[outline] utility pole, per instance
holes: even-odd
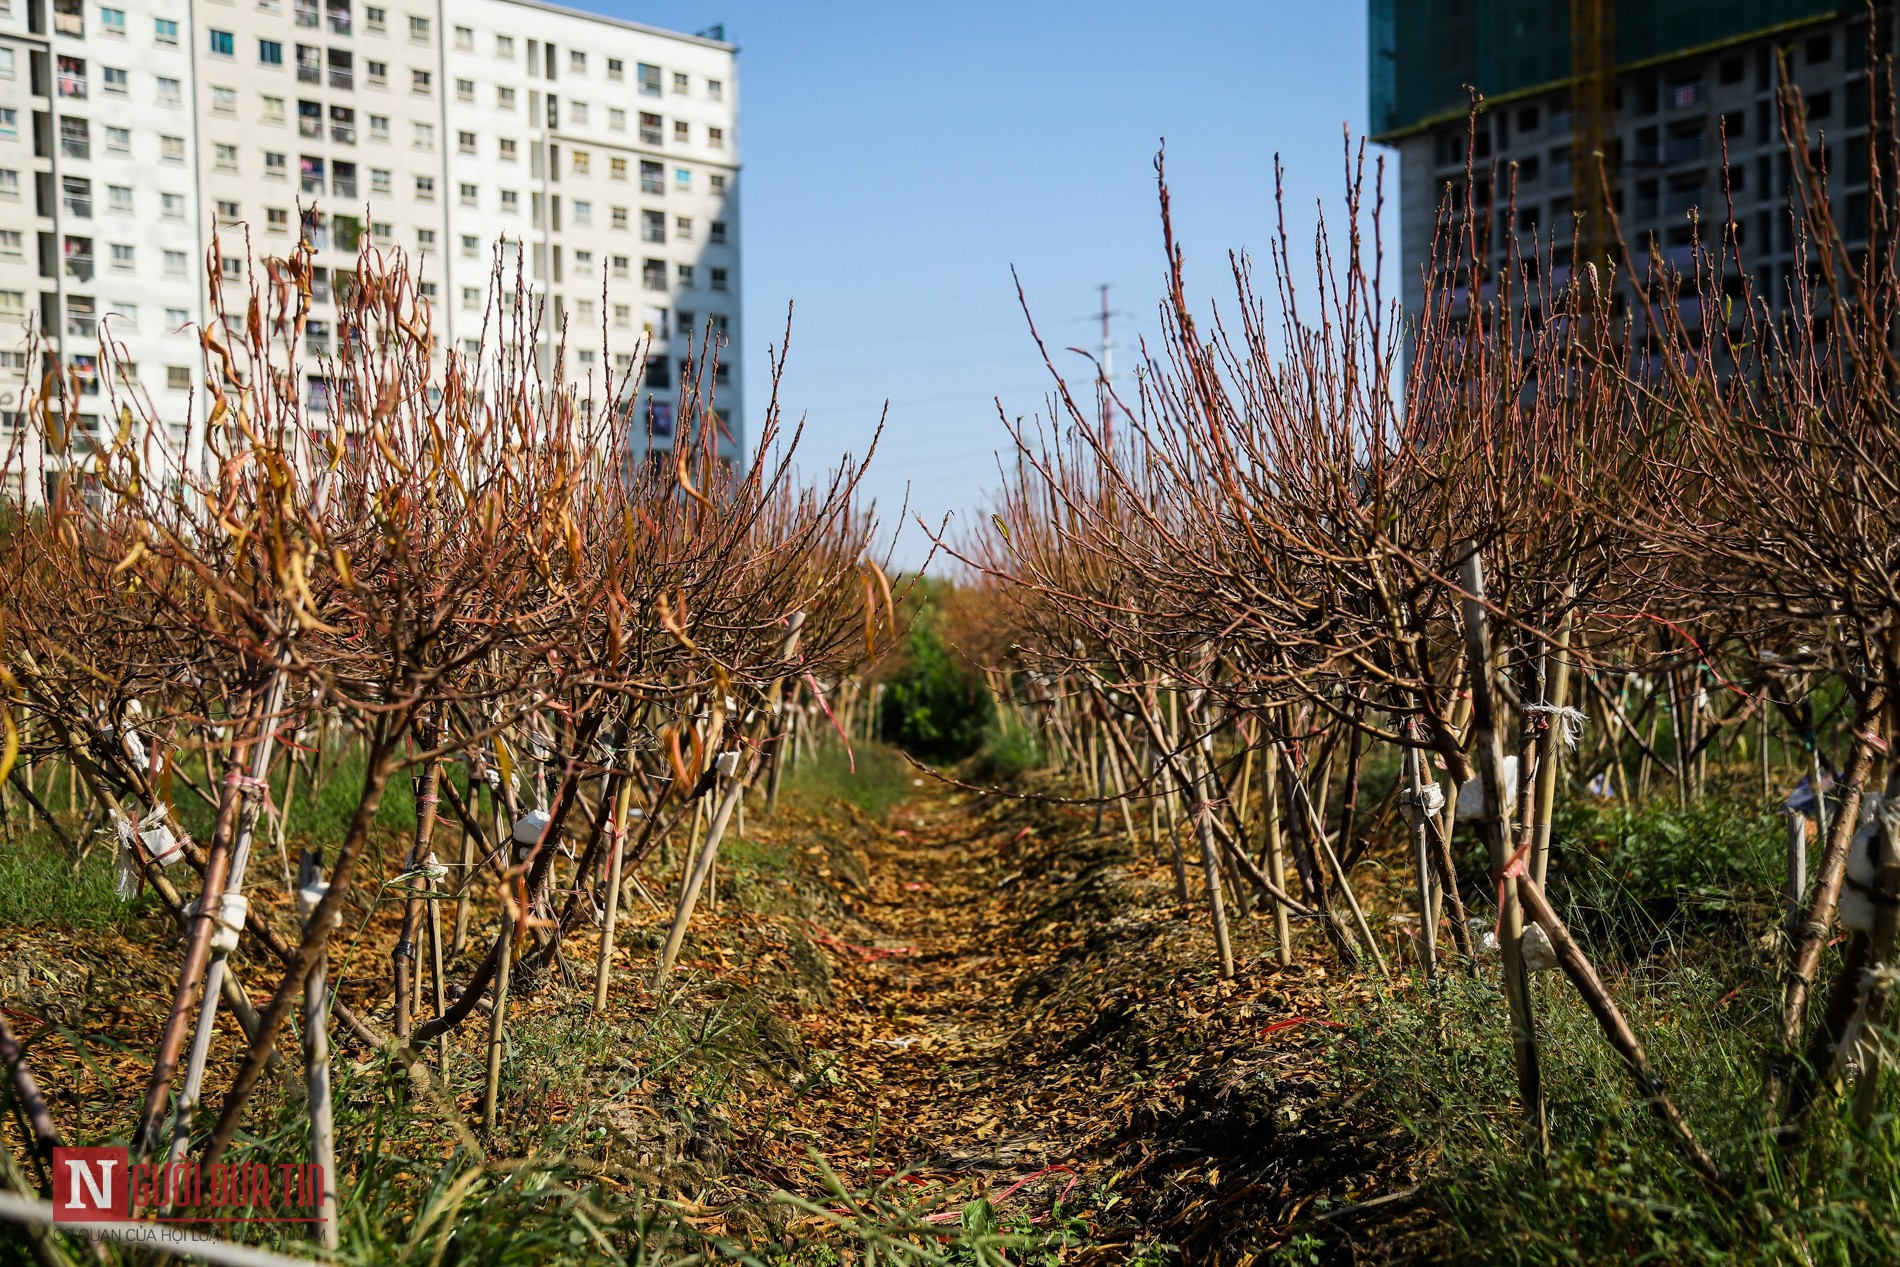
[[[1111,394],[1113,370],[1111,327],[1111,312],[1109,304],[1109,284],[1102,284],[1099,289],[1101,299],[1100,318],[1101,324],[1100,389],[1101,423],[1105,445],[1112,447],[1112,411]]]

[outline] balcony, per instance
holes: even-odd
[[[320,118],[304,116],[299,118],[299,136],[308,139],[321,139],[323,132],[323,124]]]
[[[341,198],[356,198],[358,187],[356,179],[352,176],[336,175],[333,179],[332,183],[334,195]]]
[[[341,89],[349,89],[353,87],[353,68],[332,66],[329,72],[329,86]]]
[[[320,24],[320,15],[316,6],[308,4],[298,4],[295,8],[295,25],[304,28],[318,28]]]
[[[323,73],[321,63],[317,61],[305,61],[300,58],[297,67],[297,74],[299,82],[311,83],[316,84],[321,82]]]
[[[62,198],[62,203],[67,213],[75,218],[91,219],[93,203],[90,194],[77,194],[68,192]]]
[[[77,159],[90,159],[90,145],[89,138],[85,136],[76,136],[62,135],[60,142],[60,152],[62,156]]]
[[[330,137],[333,142],[343,144],[355,144],[356,134],[353,124],[333,121],[330,127]]]
[[[56,0],[54,18],[54,29],[59,34],[83,38],[85,33],[83,9],[77,1]]]
[[[65,255],[65,275],[81,282],[91,282],[95,273],[94,256],[89,252],[69,252]]]

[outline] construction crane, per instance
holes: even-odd
[[[1614,0],[1570,0],[1571,72],[1570,82],[1572,137],[1571,142],[1572,209],[1578,218],[1574,266],[1581,275],[1585,264],[1594,264],[1605,279],[1610,259],[1609,179],[1613,154],[1609,136],[1614,117],[1614,90],[1616,69]]]

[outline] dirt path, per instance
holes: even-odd
[[[986,1190],[1006,1213],[1045,1214],[1057,1200],[1086,1221],[1096,1245],[1129,1253],[1156,1242],[1180,1246],[1187,1261],[1238,1261],[1285,1238],[1279,1233],[1319,1201],[1350,1201],[1405,1185],[1411,1174],[1393,1139],[1352,1120],[1353,1098],[1339,1084],[1330,1045],[1346,1034],[1338,1020],[1362,997],[1362,982],[1327,970],[1318,938],[1290,969],[1273,964],[1270,919],[1236,917],[1241,980],[1219,981],[1200,905],[1179,903],[1160,859],[1136,857],[1116,834],[1095,834],[1092,813],[1063,807],[983,799],[931,784],[870,833],[847,927],[813,931],[833,962],[832,1006],[806,1022],[807,1037],[836,1060],[829,1093],[802,1097],[789,1110],[791,1129],[852,1183],[900,1171]]]

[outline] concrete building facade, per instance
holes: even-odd
[[[486,329],[491,347],[518,272],[540,309],[539,363],[590,398],[609,389],[653,424],[652,447],[670,445],[680,378],[715,340],[723,453],[741,453],[736,49],[716,35],[687,36],[529,0],[32,0],[0,0],[0,387],[0,449],[12,442],[22,401],[55,365],[80,384],[82,421],[96,435],[110,424],[88,410],[103,335],[123,349],[128,381],[166,422],[169,460],[196,463],[192,391],[201,366],[192,327],[208,319],[208,242],[218,240],[226,284],[247,286],[250,261],[288,253],[301,230],[319,249],[307,351],[335,351],[336,302],[348,290],[360,241],[409,252],[444,345],[472,354]],[[26,365],[29,323],[38,328],[46,364]],[[305,408],[328,407],[313,361]]]

